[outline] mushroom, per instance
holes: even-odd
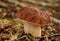
[[[28,34],[30,34],[34,37],[41,37],[41,26],[50,25],[51,21],[50,15],[45,11],[41,10],[36,9],[38,8],[32,7],[23,7],[25,8],[20,8],[22,9],[18,10],[16,17],[24,22],[24,32]]]

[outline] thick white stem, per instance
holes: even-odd
[[[28,22],[24,22],[24,29],[25,33],[30,34],[34,37],[41,37],[41,27],[38,25],[33,25],[33,24]]]

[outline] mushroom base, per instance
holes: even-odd
[[[41,27],[39,25],[35,25],[31,23],[28,22],[24,22],[24,29],[25,33],[30,34],[34,37],[41,37]]]

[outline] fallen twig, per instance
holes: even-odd
[[[53,22],[54,23],[60,25],[60,20],[59,20],[55,18],[51,17],[51,18]]]
[[[55,35],[48,36],[48,38],[55,37],[57,37],[58,36],[59,38],[60,34],[53,34]],[[40,37],[43,38],[45,38],[45,36]]]

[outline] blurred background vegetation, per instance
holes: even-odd
[[[36,7],[40,9],[46,10],[52,13],[52,17],[56,18],[56,19],[59,19],[59,22],[60,22],[60,0],[0,0],[0,39],[1,41],[20,41],[20,39],[22,39],[21,41],[27,41],[28,39],[29,41],[36,41],[36,39],[32,38],[32,36],[29,35],[27,35],[24,33],[24,30],[23,30],[23,23],[19,20],[15,18],[15,15],[17,13],[17,10],[19,10],[21,8],[25,7],[25,6],[33,6],[33,7]],[[53,24],[51,27],[44,27],[44,28],[42,28],[42,37],[40,38],[40,41],[60,41],[60,23],[59,23],[59,25],[54,23]],[[55,35],[57,33],[57,35]],[[49,35],[51,35],[49,36]],[[56,36],[58,36],[56,37]],[[57,21],[58,22],[58,21]],[[44,37],[43,36],[44,36]],[[23,38],[23,39],[22,38]],[[30,39],[30,40],[29,39]],[[38,41],[38,40],[37,40]]]

